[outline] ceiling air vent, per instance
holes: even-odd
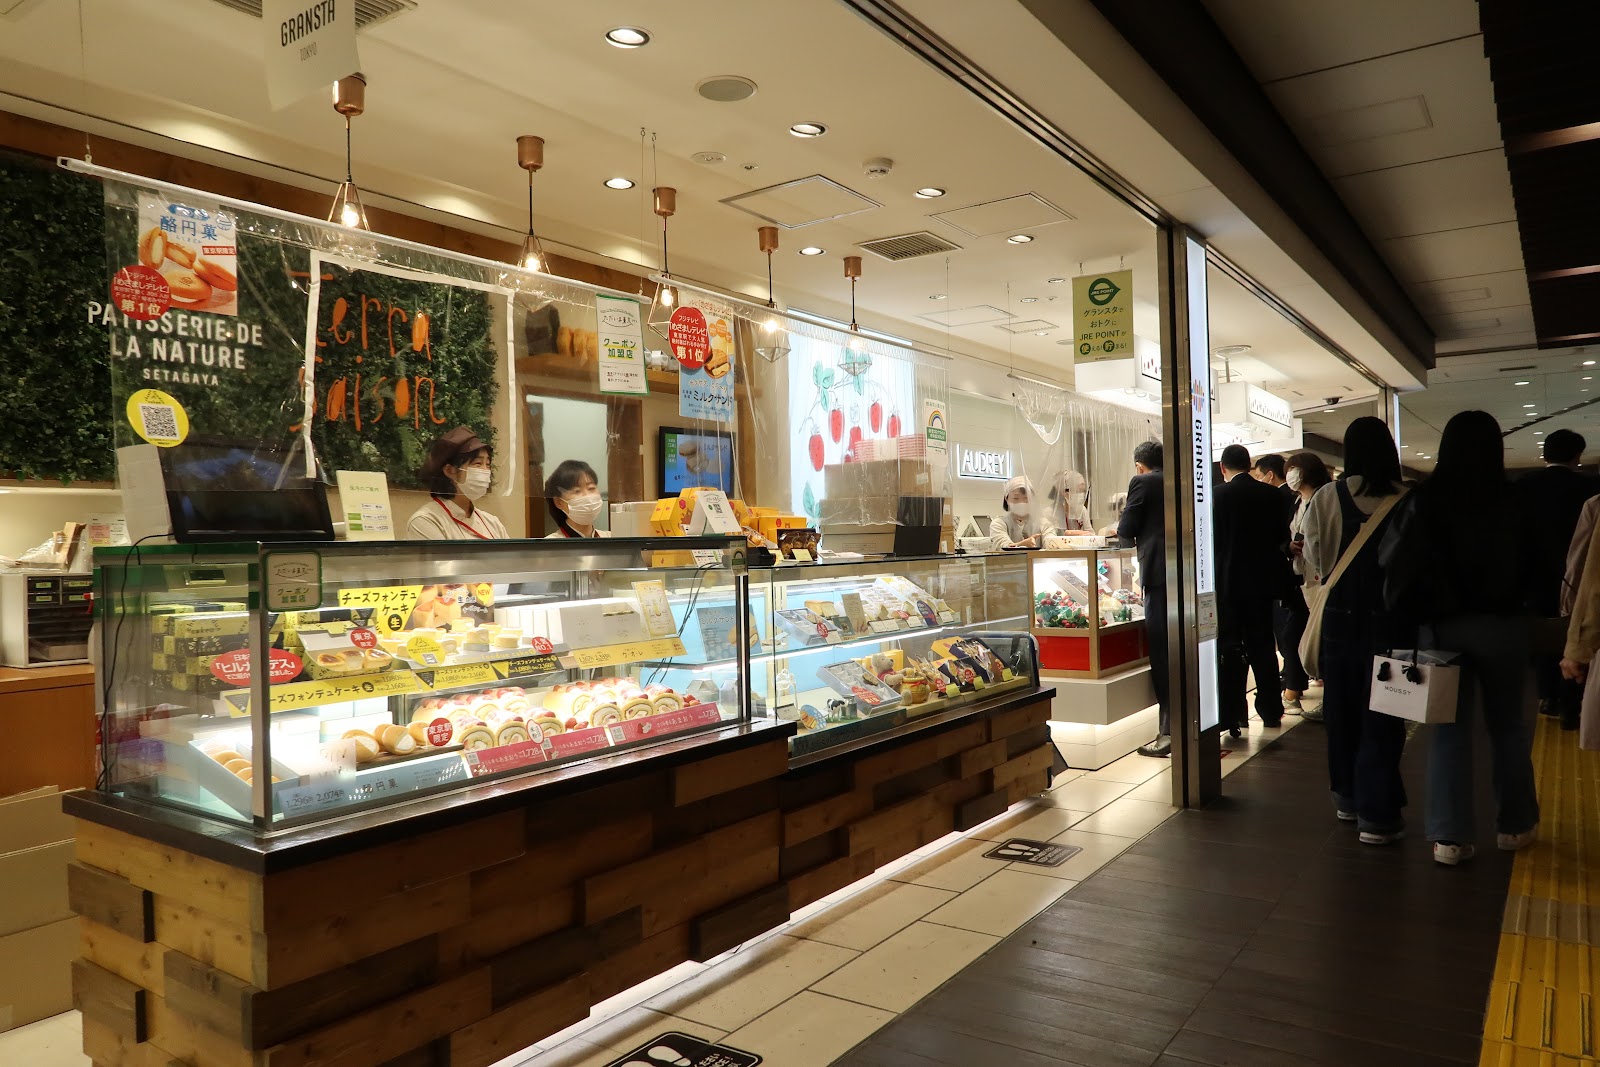
[[[961,247],[929,231],[911,233],[872,240],[860,243],[860,248],[881,258],[894,262],[930,255],[958,251]]]
[[[413,9],[417,6],[416,0],[354,0],[355,14],[355,24],[358,31]],[[260,19],[263,13],[263,0],[212,0],[224,7]]]

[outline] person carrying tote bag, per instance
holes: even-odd
[[[1531,757],[1532,714],[1525,695],[1530,656],[1531,561],[1536,532],[1520,489],[1506,478],[1500,425],[1484,411],[1464,411],[1451,418],[1442,432],[1435,473],[1407,499],[1379,550],[1385,578],[1384,600],[1397,634],[1404,631],[1432,658],[1461,664],[1453,721],[1432,721],[1425,736],[1429,746],[1426,828],[1436,862],[1454,866],[1475,855],[1474,719],[1480,715],[1491,745],[1498,847],[1511,851],[1532,842],[1540,815]],[[1485,500],[1507,500],[1507,520],[1498,532],[1505,549],[1488,568],[1482,562],[1481,515]],[[1447,682],[1442,669],[1432,671],[1434,681]]]
[[[1343,554],[1333,572],[1322,584],[1303,587],[1308,611],[1308,621],[1298,647],[1299,655],[1307,673],[1313,677],[1319,676],[1321,668],[1320,653],[1323,625],[1323,607],[1329,594],[1367,542],[1379,528],[1389,513],[1406,494],[1403,490],[1384,499]]]
[[[1328,737],[1329,781],[1338,820],[1357,823],[1362,844],[1386,845],[1403,837],[1406,794],[1399,766],[1406,738],[1403,721],[1373,712],[1370,707],[1373,656],[1394,646],[1383,607],[1383,582],[1377,549],[1396,503],[1404,493],[1398,452],[1386,426],[1377,418],[1354,419],[1344,434],[1345,470],[1342,478],[1318,491],[1309,504],[1302,552],[1308,573],[1327,577],[1311,617],[1307,647],[1324,681],[1323,715]]]

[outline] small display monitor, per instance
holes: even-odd
[[[160,452],[174,539],[181,543],[228,540],[288,541],[293,540],[333,540],[333,528],[324,485],[305,476],[304,455],[297,448],[279,449],[258,443],[200,436]]]
[[[734,436],[731,431],[699,430],[664,426],[659,429],[658,458],[660,497],[676,496],[682,489],[695,487],[720,489],[731,497],[736,496]]]

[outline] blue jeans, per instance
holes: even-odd
[[[1497,832],[1509,834],[1525,833],[1538,823],[1540,815],[1531,756],[1532,718],[1527,683],[1529,657],[1527,628],[1522,619],[1477,615],[1448,620],[1423,630],[1422,647],[1457,652],[1464,658],[1456,722],[1433,725],[1429,757],[1426,832],[1429,840],[1471,843],[1476,837],[1473,772],[1474,708],[1480,709],[1491,746]]]

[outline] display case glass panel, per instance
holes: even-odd
[[[705,620],[715,610],[734,618],[743,577],[730,568],[731,551],[724,540],[675,538],[669,543],[623,539],[175,546],[99,550],[96,577],[103,685],[104,789],[176,804],[224,819],[275,828],[660,741],[746,718],[741,659],[708,664],[705,635],[724,636]]]
[[[1036,684],[1037,672],[1032,641],[1028,634],[1026,558],[1020,554],[891,559],[751,569],[750,597],[758,628],[750,655],[753,715],[795,720],[799,731],[791,741],[792,754],[802,756],[862,738],[927,714],[953,709],[999,693]]]
[[[1142,587],[1134,549],[1083,549],[1029,553],[1030,601],[1032,605],[1032,632],[1039,641],[1040,668],[1044,673],[1075,677],[1101,677],[1148,663]]]

